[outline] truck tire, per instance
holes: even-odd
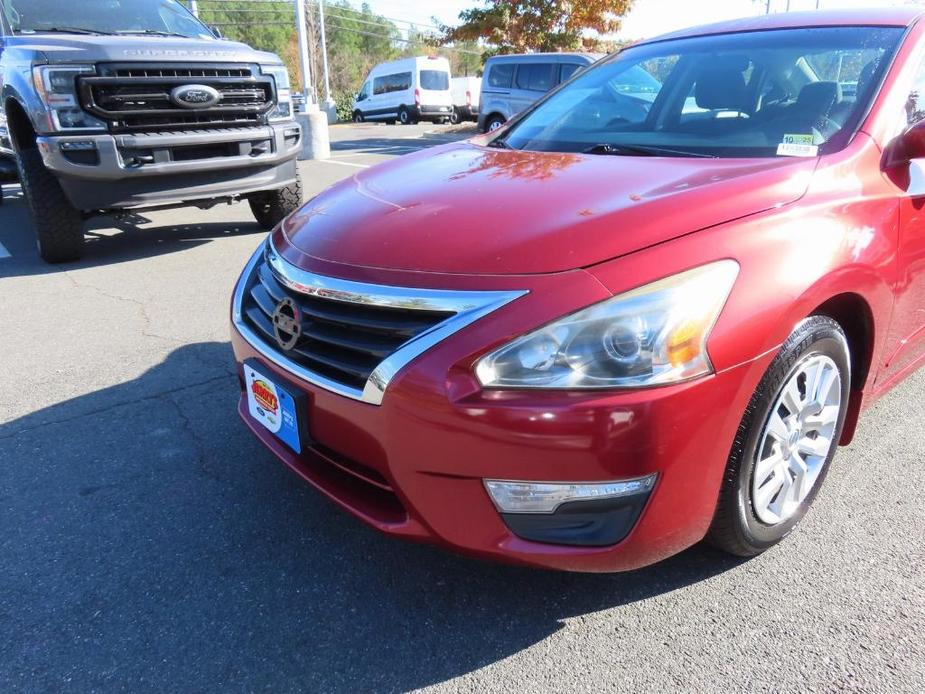
[[[283,188],[251,194],[248,199],[252,212],[259,225],[269,231],[273,229],[287,216],[302,206],[302,187],[300,178],[297,176],[295,183]]]
[[[35,227],[38,251],[41,258],[48,263],[60,263],[78,260],[82,256],[84,241],[82,213],[71,205],[57,179],[45,166],[38,149],[18,150],[16,158],[21,186]]]

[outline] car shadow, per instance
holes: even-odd
[[[229,344],[210,342],[183,346],[138,378],[22,415],[0,425],[0,455],[7,481],[0,493],[4,592],[17,600],[0,599],[0,621],[14,638],[0,645],[0,661],[29,688],[41,690],[111,688],[115,681],[128,691],[156,683],[160,690],[256,689],[361,692],[405,691],[438,683],[478,670],[534,646],[564,627],[567,620],[606,609],[619,608],[700,582],[738,566],[741,562],[700,545],[655,566],[622,575],[588,575],[547,572],[479,562],[381,536],[333,506],[289,472],[247,432],[234,411],[239,389]]]
[[[180,252],[227,237],[262,234],[266,231],[255,222],[225,221],[153,226],[152,219],[142,214],[131,213],[94,218],[86,225],[84,257],[79,261],[57,265],[46,264],[38,257],[35,247],[33,226],[19,188],[4,188],[5,204],[0,207],[3,223],[0,227],[0,241],[12,256],[0,264],[0,277],[35,276],[89,267],[113,265]]]

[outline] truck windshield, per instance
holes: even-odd
[[[172,35],[194,38],[213,38],[212,32],[176,0],[80,0],[72,3],[59,0],[0,0],[0,5],[7,21],[14,33],[92,33],[109,34]]]
[[[510,126],[494,145],[527,150],[619,155],[741,157],[811,156],[843,148],[864,115],[904,33],[900,27],[822,27],[763,31],[668,40],[632,47],[584,72]]]

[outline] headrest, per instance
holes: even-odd
[[[801,90],[797,98],[797,105],[800,109],[812,114],[826,114],[837,104],[842,100],[842,91],[839,83],[832,81],[821,81],[805,85]]]
[[[867,63],[861,70],[857,84],[857,92],[858,98],[865,94],[867,90],[871,85],[873,79],[880,62],[879,57]]]
[[[747,87],[744,76],[736,65],[725,64],[706,68],[698,75],[695,86],[695,99],[698,107],[711,110],[725,109],[730,110],[744,110],[748,102]]]

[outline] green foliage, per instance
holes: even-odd
[[[200,19],[208,25],[218,27],[227,38],[246,43],[256,48],[282,55],[295,32],[294,9],[291,3],[267,1],[258,3],[245,0],[237,2],[233,0],[198,0]]]
[[[353,114],[354,92],[342,92],[337,95],[335,99],[337,117],[339,121],[348,121],[352,120]]]

